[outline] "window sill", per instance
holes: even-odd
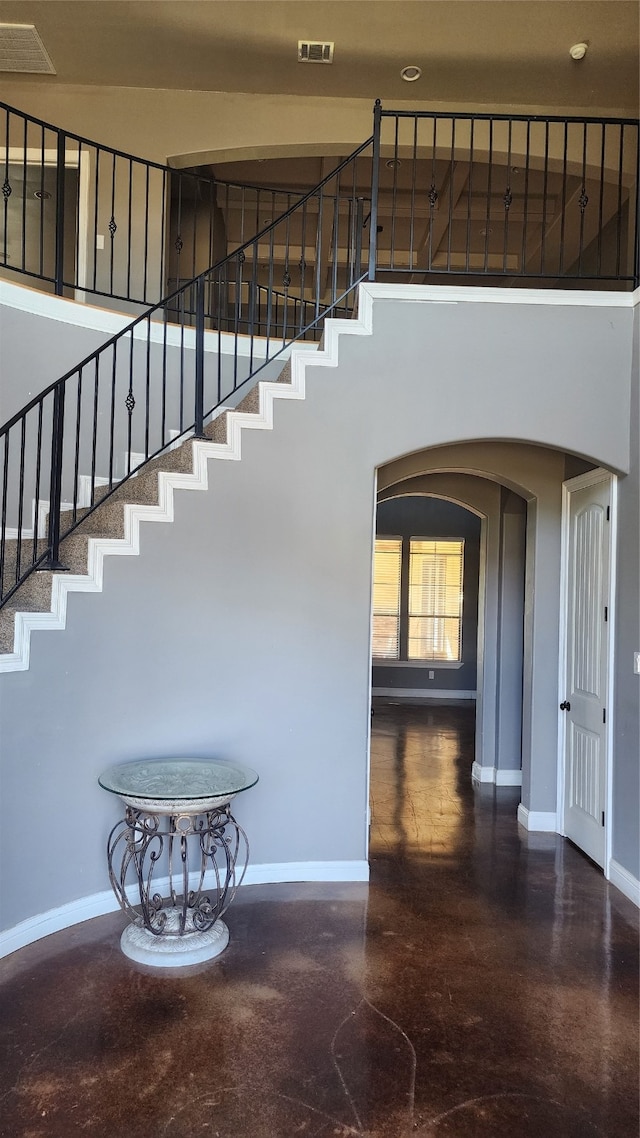
[[[409,661],[405,660],[378,658],[372,658],[372,667],[411,668],[416,668],[427,669],[436,671],[441,670],[458,670],[464,666],[464,661],[421,660],[413,660]]]

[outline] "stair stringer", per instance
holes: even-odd
[[[322,345],[314,353],[293,347],[290,358],[291,370],[290,382],[258,381],[259,412],[244,412],[233,410],[227,411],[227,441],[223,444],[192,438],[193,473],[158,471],[158,505],[128,503],[124,507],[124,536],[120,538],[88,537],[87,574],[53,573],[50,611],[17,611],[15,615],[13,652],[0,655],[0,673],[29,670],[31,631],[49,630],[60,631],[66,627],[67,599],[71,592],[103,592],[104,559],[109,556],[137,556],[140,552],[140,525],[144,522],[172,523],[174,519],[174,493],[179,490],[207,491],[209,487],[208,462],[213,459],[240,461],[243,430],[272,430],[274,425],[274,406],[276,399],[305,400],[307,366],[336,368],[339,363],[339,342],[343,335],[372,335],[373,295],[364,283],[358,289],[357,317],[350,319],[327,319],[324,324]]]

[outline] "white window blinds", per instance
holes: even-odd
[[[374,557],[373,590],[373,644],[372,649],[374,658],[399,659],[400,637],[400,611],[402,539],[376,539]]]

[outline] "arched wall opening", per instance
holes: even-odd
[[[520,443],[470,442],[418,451],[384,464],[377,472],[377,501],[383,503],[409,495],[434,495],[472,509],[481,519],[481,539],[478,620],[478,671],[476,687],[476,748],[472,775],[480,781],[522,786],[519,819],[535,828],[556,830],[558,814],[557,789],[558,736],[557,706],[561,596],[562,487],[566,479],[591,468],[593,464],[558,450]]]

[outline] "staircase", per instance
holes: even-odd
[[[292,383],[292,364],[288,360],[276,381],[259,382],[233,410],[222,411],[205,429],[203,439],[189,439],[145,464],[137,476],[124,481],[95,510],[78,509],[78,524],[72,533],[60,542],[60,559],[66,569],[62,572],[45,569],[30,575],[18,591],[0,611],[0,671],[17,671],[29,668],[30,632],[37,629],[61,629],[65,627],[67,597],[70,592],[98,592],[102,590],[104,558],[110,556],[135,556],[140,550],[140,526],[142,522],[169,522],[173,521],[174,493],[178,490],[207,490],[209,483],[209,459],[238,461],[241,457],[241,438],[244,429],[271,429],[273,425],[273,404],[276,399],[303,399],[301,387]],[[17,539],[6,539],[5,564],[9,570],[15,565],[18,543]]]
[[[110,270],[105,277],[98,264],[65,266],[65,233],[56,231],[56,264],[17,268],[52,284],[59,295],[102,294],[145,309],[130,324],[30,402],[0,429],[0,672],[28,668],[31,629],[64,628],[68,592],[101,590],[104,556],[137,554],[141,521],[171,521],[175,489],[207,489],[210,459],[239,459],[242,429],[271,427],[274,398],[301,398],[302,386],[287,362],[276,381],[261,374],[300,341],[320,339],[326,318],[350,314],[359,284],[378,275],[391,282],[454,281],[461,271],[486,283],[515,283],[608,280],[625,289],[638,282],[637,244],[622,258],[623,207],[635,217],[638,185],[633,181],[638,149],[638,122],[571,120],[572,133],[558,120],[386,112],[377,103],[373,135],[307,194],[266,191],[284,210],[259,233],[197,273],[202,241],[183,211],[183,200],[203,194],[203,179],[179,173],[174,207],[166,214],[166,188],[173,171],[112,151],[48,126],[59,157],[57,223],[62,226],[66,167],[112,162],[111,197],[103,202],[96,177],[93,228],[110,231]],[[546,167],[535,174],[543,202],[543,229],[527,236],[528,181],[520,221],[510,181],[515,153],[522,147],[529,179],[529,151],[539,144],[546,160],[580,143],[584,155],[594,127],[604,147],[605,128],[618,144],[616,172],[587,169],[586,158],[570,184]],[[129,201],[123,262],[115,256],[123,228],[117,219],[116,170],[120,161],[142,165],[146,180],[142,287],[136,292],[134,222]],[[150,257],[155,235],[162,246],[160,280],[184,282],[149,307]],[[472,199],[473,148],[488,129],[490,141],[486,184],[476,176],[482,211]],[[210,254],[220,246],[222,222],[214,184],[208,181]],[[28,140],[29,118],[1,104],[9,140],[16,120],[19,135]],[[483,219],[484,246],[471,249],[472,220]],[[6,156],[5,227],[12,193]],[[467,246],[461,253],[452,247],[454,235],[466,232]],[[608,247],[600,239],[605,222],[611,234]],[[158,229],[151,232],[149,218],[156,208]],[[185,273],[184,246],[194,249]],[[504,194],[495,198],[500,179],[507,179]],[[164,249],[164,230],[168,227],[172,249]]]

